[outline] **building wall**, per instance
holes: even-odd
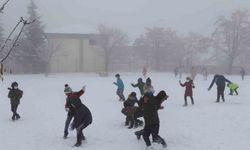
[[[49,46],[53,53],[52,57],[50,61],[50,72],[54,73],[73,72],[95,72],[99,73],[104,71],[104,59],[100,54],[100,49],[101,48],[96,45],[91,45],[88,38],[84,37],[72,37],[72,36],[68,38],[57,36],[56,37],[52,37],[48,38],[49,42]]]

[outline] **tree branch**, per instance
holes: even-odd
[[[13,50],[14,48],[17,44],[18,39],[20,38],[21,34],[22,33],[25,26],[34,22],[35,22],[35,19],[30,21],[23,19],[23,17],[20,18],[22,19],[20,19],[23,24],[20,31],[19,32],[17,36],[10,49],[5,57],[0,61],[1,63],[5,61]]]
[[[1,6],[0,10],[0,14],[1,12],[2,14],[5,7],[10,0],[8,0]]]
[[[19,21],[10,33],[9,35],[2,46],[0,50],[0,53],[3,51],[8,41],[11,40],[10,38],[15,31],[22,21],[22,19],[19,20]]]

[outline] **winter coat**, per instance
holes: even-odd
[[[120,79],[122,78],[117,78],[117,82],[113,84],[117,85],[119,90],[124,90],[124,84],[122,80]]]
[[[14,88],[10,89],[9,93],[8,94],[8,98],[10,98],[10,101],[11,105],[18,105],[20,102],[21,97],[22,99],[23,91],[19,89],[12,89]]]
[[[238,84],[234,83],[229,83],[228,86],[230,90],[235,90],[239,88]]]
[[[139,82],[136,84],[130,84],[134,87],[138,87],[140,91],[140,94],[143,95],[144,95],[144,89],[145,83],[143,82]]]
[[[127,97],[129,98],[125,101],[124,102],[123,104],[125,108],[130,106],[134,106],[136,102],[137,103],[138,103],[138,99],[135,97]]]
[[[136,97],[129,97],[126,101],[125,100],[123,104],[124,106],[123,110],[122,108],[122,113],[123,113],[128,116],[133,116],[134,114],[134,113],[138,107],[135,107],[135,103],[138,103],[138,101]]]
[[[143,103],[143,108],[144,114],[145,126],[155,124],[159,124],[160,120],[159,121],[158,110],[160,109],[161,105],[161,101],[155,96],[150,96],[147,103]]]
[[[215,82],[217,86],[218,87],[225,87],[225,82],[232,83],[222,75],[220,75],[216,74],[215,76],[214,74],[214,77],[209,87],[210,90]]]
[[[74,111],[74,124],[73,122],[74,127],[72,128],[78,128],[82,123],[88,124],[92,123],[92,116],[90,110],[81,102],[80,97],[84,92],[85,91],[81,90],[78,92],[69,93],[67,99],[68,97],[68,100],[66,106]]]
[[[183,95],[187,96],[191,96],[192,98],[193,95],[192,88],[194,88],[193,82],[191,79],[190,81],[183,83],[185,84],[180,83],[180,84],[182,87],[186,87],[185,92],[185,94]]]
[[[144,94],[148,93],[152,95],[153,95],[155,91],[154,92],[154,87],[151,85],[149,85],[145,84],[144,87]]]

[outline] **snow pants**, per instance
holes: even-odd
[[[224,95],[225,85],[223,86],[217,86],[217,98],[216,102],[219,102],[220,101],[220,97],[221,97],[223,102],[225,101]]]
[[[166,145],[166,143],[164,139],[158,135],[159,133],[159,124],[154,124],[150,125],[145,125],[144,129],[143,130],[143,138],[146,144],[146,146],[150,146],[151,144],[149,137],[151,134],[153,138],[153,142],[160,143],[158,144]]]

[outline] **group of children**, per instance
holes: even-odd
[[[145,122],[144,129],[135,132],[135,134],[139,140],[142,135],[147,146],[151,145],[149,138],[151,134],[153,138],[153,141],[162,144],[164,148],[167,145],[164,139],[159,136],[159,121],[158,110],[162,108],[161,103],[168,98],[165,91],[161,91],[157,96],[154,96],[154,89],[151,83],[151,79],[147,77],[146,83],[143,82],[142,78],[139,78],[137,84],[130,84],[134,87],[138,87],[141,95],[140,99],[138,100],[135,92],[131,92],[128,97],[126,101],[123,102],[124,107],[122,110],[122,112],[126,117],[125,125],[130,129],[134,127],[138,127],[138,125],[142,125],[142,121],[137,118],[144,117]],[[230,90],[229,95],[233,95],[234,91],[238,95],[237,89],[239,88],[238,84],[232,82],[228,80],[222,75],[216,74],[212,82],[209,87],[209,91],[215,82],[217,86],[217,97],[216,102],[220,102],[220,96],[224,102],[225,101],[224,94],[225,86],[225,82],[228,82],[227,86]],[[191,77],[186,77],[186,83],[182,83],[179,79],[180,86],[185,87],[184,100],[184,106],[188,105],[187,101],[187,97],[190,97],[192,106],[194,104],[193,93],[193,88],[195,88],[193,80]],[[122,91],[124,91],[124,85],[121,79],[119,74],[116,75],[117,81],[116,85],[118,86],[117,92],[119,90],[118,81],[121,83],[123,88]],[[125,99],[123,93],[116,92],[119,97],[123,100]],[[163,92],[164,98],[160,98]],[[136,103],[139,106],[135,106]],[[158,121],[154,121],[154,119],[157,120]],[[122,94],[122,99],[121,97]]]
[[[128,126],[129,129],[133,128],[137,128],[139,126],[143,126],[143,121],[138,118],[144,118],[144,129],[134,132],[138,140],[142,136],[147,146],[151,146],[151,142],[148,136],[152,135],[153,141],[160,144],[164,147],[168,146],[167,145],[164,139],[159,136],[159,126],[160,119],[158,114],[158,110],[165,108],[161,105],[163,101],[167,100],[168,96],[164,90],[160,91],[155,97],[154,95],[155,91],[150,78],[147,78],[145,83],[142,78],[139,78],[136,84],[131,83],[131,86],[138,88],[141,95],[138,101],[135,91],[130,93],[126,100],[123,93],[124,91],[124,84],[119,74],[116,74],[117,81],[113,82],[117,87],[117,94],[120,101],[123,101],[123,107],[121,112],[126,116],[125,122],[125,126]],[[67,112],[67,118],[65,122],[64,135],[65,140],[68,136],[68,132],[69,126],[72,130],[76,129],[77,140],[75,144],[76,147],[80,146],[85,138],[82,131],[89,125],[92,123],[92,116],[90,110],[82,103],[80,98],[85,92],[86,87],[84,85],[81,90],[77,92],[73,92],[69,85],[65,83],[64,92],[67,98],[66,99],[65,109]],[[224,97],[225,83],[228,82],[227,87],[229,87],[230,91],[229,95],[233,95],[234,91],[238,95],[237,89],[239,88],[238,84],[232,82],[227,79],[222,75],[216,74],[213,79],[208,89],[209,91],[216,82],[217,88],[217,98],[216,102],[219,102],[221,97],[223,102],[225,101]],[[18,88],[18,83],[14,81],[9,89],[8,97],[10,98],[11,110],[13,114],[11,119],[14,121],[20,119],[20,115],[17,113],[17,109],[23,94],[23,91]],[[192,106],[194,105],[193,92],[193,88],[195,88],[192,78],[188,77],[187,76],[185,84],[179,80],[180,86],[185,87],[184,100],[184,106],[188,105],[187,101],[187,97],[190,97]],[[69,125],[73,118],[74,118],[73,122]]]
[[[136,128],[143,125],[143,120],[142,122],[139,118],[143,117],[144,119],[144,128],[141,130],[135,132],[135,134],[138,140],[139,140],[142,135],[147,147],[151,147],[151,142],[149,138],[151,134],[152,136],[152,141],[157,143],[162,144],[163,147],[166,147],[167,145],[165,141],[162,137],[159,136],[160,118],[159,120],[158,110],[165,108],[161,106],[161,105],[163,101],[167,100],[168,96],[164,90],[160,91],[155,97],[154,95],[155,91],[150,78],[146,78],[146,82],[143,82],[142,78],[139,78],[136,84],[130,84],[134,87],[139,89],[141,95],[138,101],[137,96],[135,92],[131,92],[126,100],[123,99],[125,99],[123,93],[119,92],[124,90],[124,85],[121,79],[119,73],[114,76],[117,78],[117,82],[114,82],[115,85],[117,85],[117,94],[119,98],[119,100],[123,100],[123,106],[124,106],[121,111],[126,117],[125,122],[125,126],[128,126],[128,129],[135,128]]]

